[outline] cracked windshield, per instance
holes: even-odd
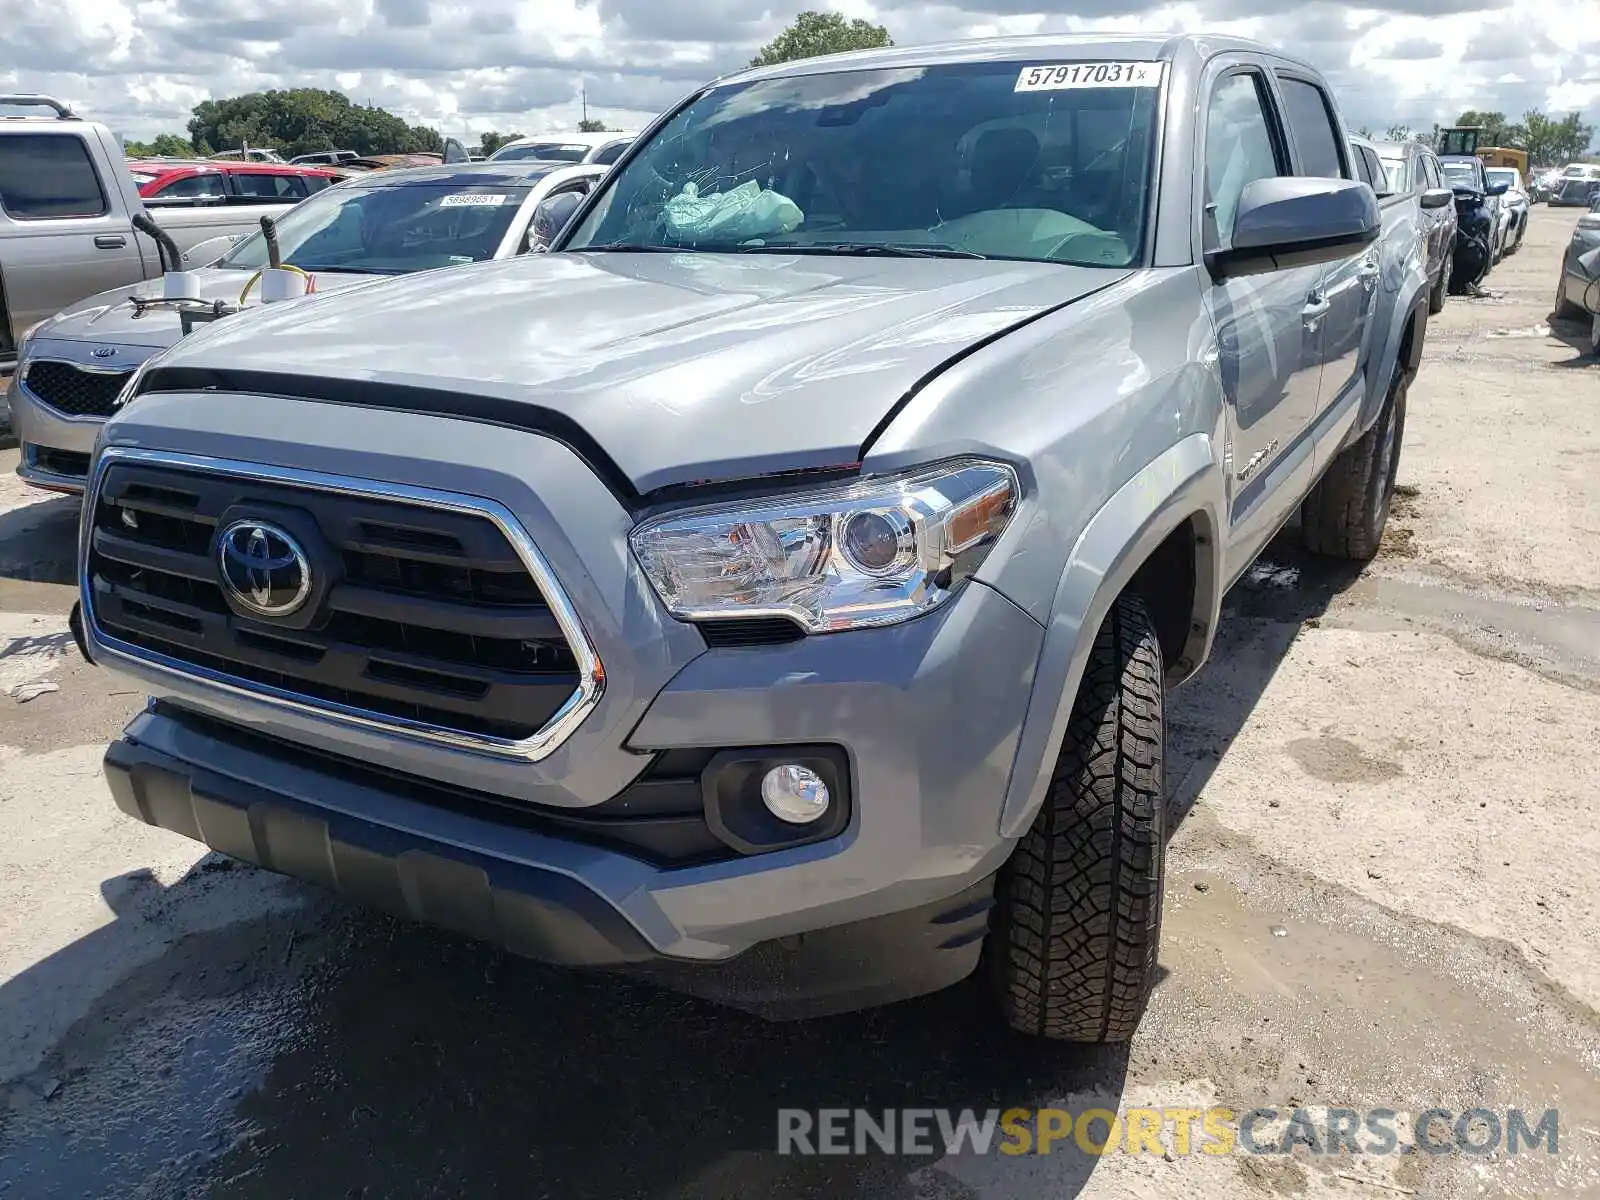
[[[625,167],[565,248],[975,257],[1121,267],[1138,257],[1143,236],[1154,117],[1161,73],[1145,64],[1081,64],[1081,70],[1140,71],[1136,85],[1043,87],[1016,62],[852,71],[794,76],[709,89],[678,114]]]

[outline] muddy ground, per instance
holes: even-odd
[[[997,1035],[971,988],[864,1015],[779,1027],[611,979],[562,974],[346,905],[300,885],[236,866],[120,816],[97,771],[102,747],[143,701],[124,684],[75,661],[66,632],[75,506],[26,492],[9,475],[16,454],[0,451],[0,688],[45,679],[59,688],[23,705],[0,694],[0,1197],[54,1197],[869,1197],[879,1200],[1281,1196],[1572,1197],[1600,1195],[1600,367],[1580,351],[1582,331],[1546,325],[1560,251],[1577,214],[1538,208],[1525,247],[1491,274],[1489,298],[1453,301],[1431,324],[1423,371],[1412,389],[1397,508],[1381,559],[1359,574],[1307,561],[1288,532],[1231,597],[1214,663],[1170,701],[1170,786],[1175,812],[1160,986],[1139,1036],[1127,1050],[1045,1049]],[[801,1158],[775,1154],[776,1108],[1142,1105],[1421,1110],[1560,1110],[1558,1152],[1324,1155],[1087,1154]]]

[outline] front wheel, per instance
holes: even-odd
[[[1137,596],[1120,597],[1098,632],[1042,809],[1001,873],[997,890],[997,921],[988,948],[992,979],[1006,1020],[1017,1030],[1056,1041],[1123,1043],[1134,1035],[1154,982],[1160,931],[1165,849],[1165,807],[1163,787],[1163,673],[1161,651],[1149,613]]]
[[[1307,548],[1315,554],[1361,562],[1369,561],[1377,554],[1391,504],[1403,438],[1407,396],[1412,376],[1403,364],[1398,364],[1378,420],[1360,439],[1342,450],[1302,505],[1302,535]]]

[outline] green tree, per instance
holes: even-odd
[[[356,105],[338,91],[296,87],[203,102],[195,107],[187,128],[195,144],[235,150],[244,146],[273,148],[288,156],[330,149],[352,149],[363,155],[443,150],[443,139],[437,130],[424,126],[408,126],[403,119],[375,106]]]
[[[1409,126],[1402,124],[1395,124],[1388,127],[1385,133],[1385,140],[1393,142],[1403,142],[1410,139],[1413,135],[1413,131]]]
[[[1353,131],[1354,135],[1371,140],[1375,135],[1369,126],[1363,125]]]
[[[480,134],[480,143],[479,152],[486,158],[505,145],[522,137],[520,133],[514,133],[503,134],[497,131],[488,131]]]
[[[198,153],[195,146],[179,135],[168,133],[158,135],[148,143],[127,139],[123,146],[125,157],[160,157],[191,158],[196,157]]]
[[[764,47],[751,62],[751,66],[762,66],[847,51],[891,46],[893,43],[886,28],[859,18],[848,20],[837,12],[806,11],[799,14],[790,26]]]
[[[578,123],[578,132],[585,133],[598,133],[611,131],[602,119],[586,118]]]

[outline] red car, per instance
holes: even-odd
[[[342,176],[327,170],[286,164],[146,159],[128,163],[142,197],[148,201],[195,204],[274,203],[294,204],[338,181]]]

